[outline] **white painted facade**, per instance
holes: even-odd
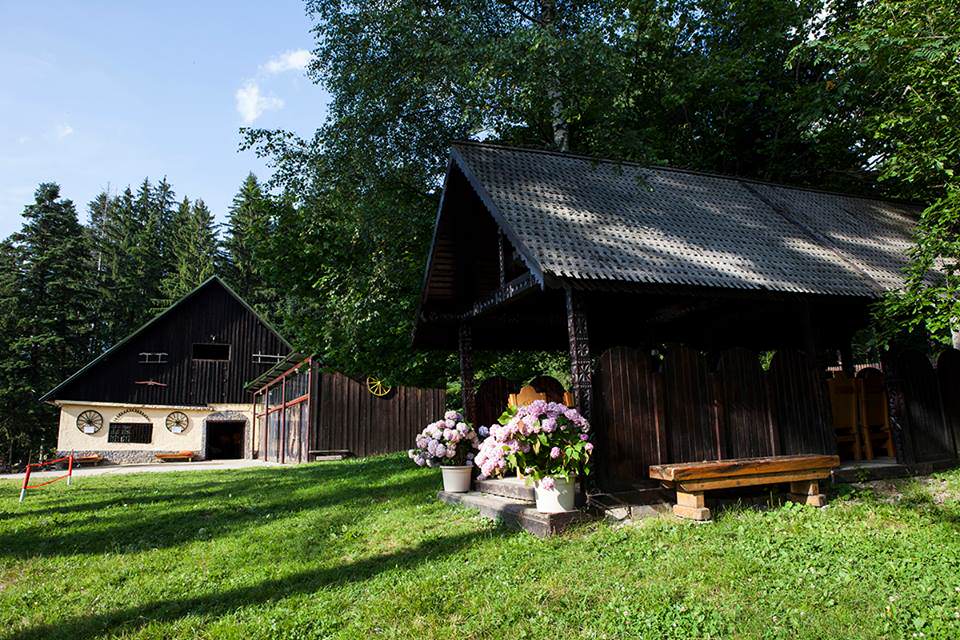
[[[140,462],[153,461],[156,453],[171,453],[183,451],[195,451],[197,459],[204,459],[206,450],[207,423],[211,421],[241,421],[245,423],[243,442],[244,458],[250,458],[253,439],[252,404],[216,404],[204,407],[167,406],[159,405],[130,405],[114,403],[82,401],[78,402],[56,400],[55,404],[60,407],[60,414],[57,450],[62,454],[73,453],[79,455],[100,454],[109,462]],[[125,443],[108,441],[110,423],[150,423],[152,434],[151,443]],[[85,433],[78,425],[78,418],[84,411],[95,411],[102,416],[102,426],[96,433]],[[181,412],[188,417],[188,425],[179,433],[166,427],[167,417],[174,412]]]

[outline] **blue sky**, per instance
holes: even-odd
[[[180,197],[203,198],[222,221],[230,200],[249,170],[264,178],[270,174],[264,162],[250,152],[238,152],[241,125],[281,128],[308,135],[323,121],[328,95],[308,80],[303,69],[313,43],[302,0],[275,0],[270,2],[150,1],[131,0],[110,2],[45,0],[38,2],[3,0],[0,8],[0,238],[20,228],[20,213],[40,181],[58,181],[64,196],[73,199],[85,221],[86,203],[107,186],[115,192],[149,177],[154,181],[166,176]]]

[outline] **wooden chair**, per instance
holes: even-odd
[[[875,369],[864,369],[859,373],[856,381],[858,385],[860,428],[861,436],[868,461],[880,456],[887,457],[895,457],[895,451],[889,419],[888,406],[888,401],[883,381],[883,374]]]
[[[522,388],[518,393],[509,395],[508,402],[509,406],[514,407],[520,407],[528,405],[536,400],[549,401],[548,394],[539,392],[533,386],[527,385]],[[570,391],[563,391],[562,401],[566,406],[571,407],[575,406],[573,395]]]
[[[858,421],[858,381],[848,378],[842,372],[835,377],[829,380],[828,385],[832,417],[832,422],[838,449],[844,448],[849,449],[854,460],[861,460],[863,456],[863,449]]]

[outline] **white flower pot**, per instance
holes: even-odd
[[[574,510],[575,506],[575,478],[565,479],[561,477],[556,477],[554,489],[545,489],[540,486],[540,481],[535,484],[536,509],[542,513],[559,513]]]
[[[472,465],[464,465],[460,466],[440,466],[443,480],[443,488],[446,493],[462,493],[470,491],[471,482]]]

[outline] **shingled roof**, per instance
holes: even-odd
[[[708,174],[486,144],[464,142],[453,145],[451,158],[540,280],[610,281],[763,290],[793,293],[872,297],[901,285],[918,208],[914,206]]]

